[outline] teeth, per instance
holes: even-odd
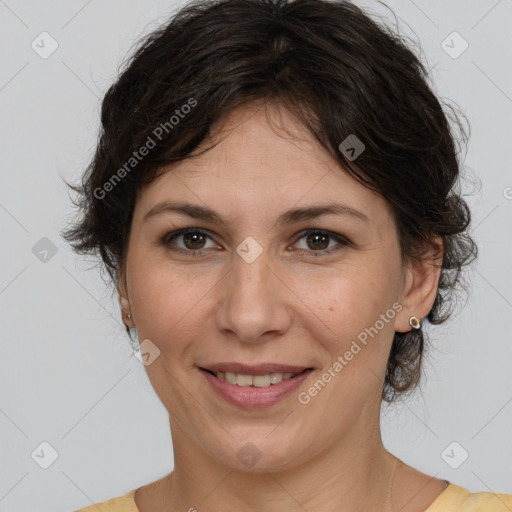
[[[237,374],[229,372],[216,372],[215,375],[221,380],[244,387],[248,387],[252,386],[257,387],[266,387],[275,384],[277,384],[283,380],[288,379],[298,374],[292,373],[274,373],[266,375],[254,376],[241,374]]]

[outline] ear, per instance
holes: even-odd
[[[130,303],[128,298],[126,278],[126,274],[124,270],[124,266],[122,266],[119,272],[117,282],[117,288],[119,299],[122,317],[124,324],[129,327],[135,327],[135,324],[131,315]]]
[[[436,298],[441,271],[443,252],[442,240],[437,238],[435,244],[430,246],[424,253],[421,261],[412,260],[406,264],[406,273],[405,284],[399,302],[404,308],[396,315],[395,327],[395,331],[400,332],[408,332],[412,330],[408,320],[413,316],[423,319],[428,315]]]

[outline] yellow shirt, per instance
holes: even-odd
[[[512,495],[506,494],[496,494],[489,492],[483,492],[471,493],[466,489],[451,483],[448,486],[428,508],[425,512],[512,512]],[[127,494],[121,497],[114,498],[104,502],[81,509],[75,512],[139,512],[134,500],[134,495],[138,488],[131,491]]]

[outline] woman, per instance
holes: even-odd
[[[470,492],[456,484],[424,474],[390,454],[382,444],[379,417],[382,399],[388,403],[411,392],[419,381],[426,323],[438,324],[450,317],[451,295],[457,288],[463,267],[475,259],[477,250],[469,234],[470,212],[456,190],[459,174],[456,143],[441,105],[427,84],[427,71],[402,40],[349,2],[316,0],[231,0],[191,3],[143,42],[103,100],[101,136],[96,154],[80,188],[82,217],[64,236],[79,253],[98,252],[117,290],[128,335],[135,329],[148,377],[169,415],[174,451],[174,470],[164,478],[98,505],[104,511],[351,511],[511,511],[512,495]]]

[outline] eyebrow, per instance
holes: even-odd
[[[276,223],[278,227],[316,218],[323,215],[347,215],[365,222],[370,223],[370,218],[364,213],[346,205],[332,203],[331,204],[294,208],[286,211],[281,214]],[[223,218],[212,209],[198,205],[182,202],[175,202],[165,201],[155,205],[143,216],[143,223],[150,218],[163,213],[170,212],[180,213],[194,218],[215,223],[227,224]]]

